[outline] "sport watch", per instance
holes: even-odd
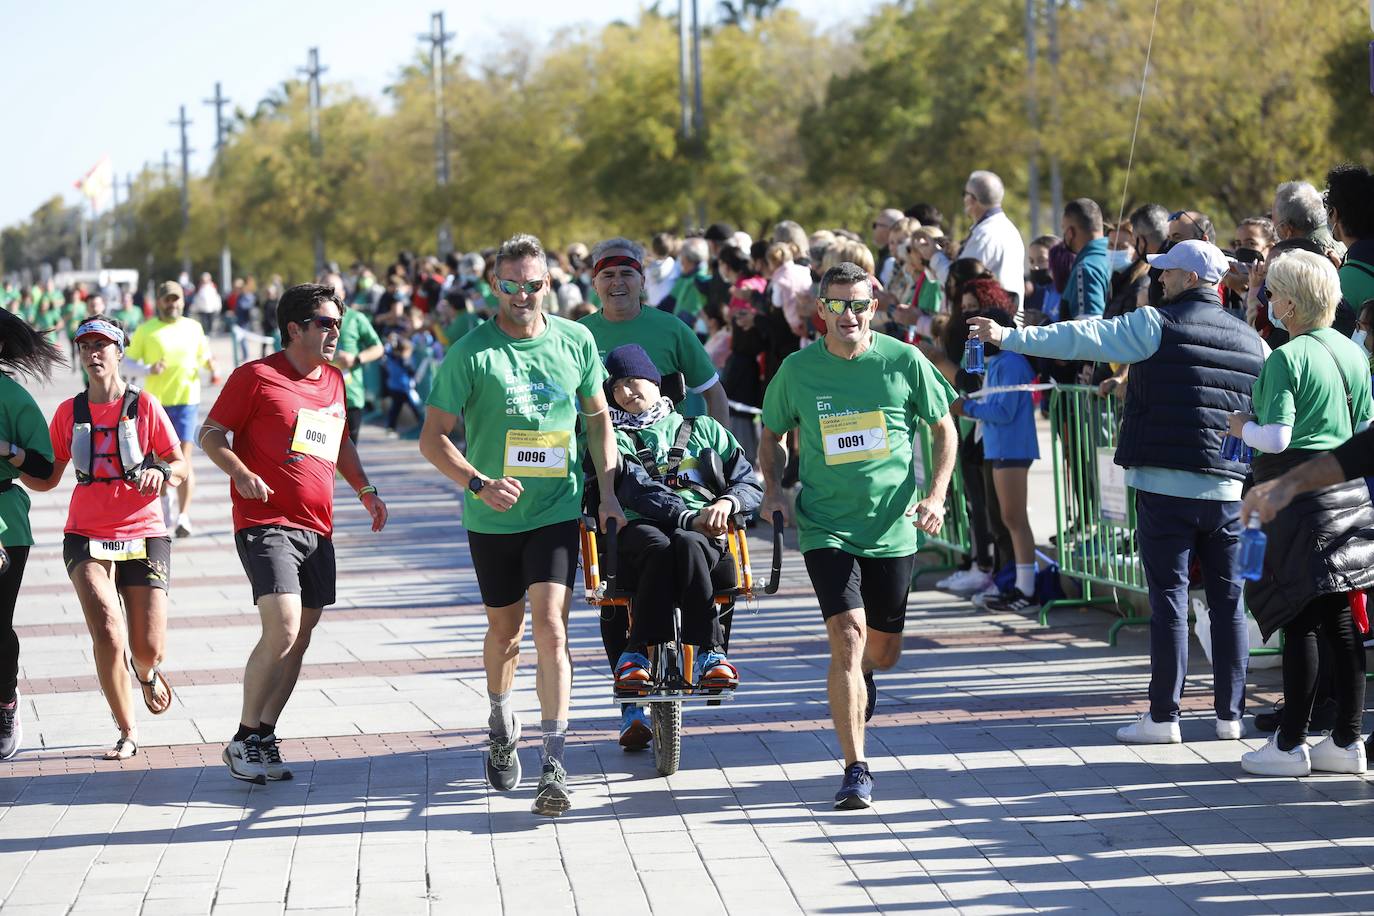
[[[470,480],[467,489],[475,495],[479,495],[483,488],[485,487],[486,481],[478,476],[474,475]]]

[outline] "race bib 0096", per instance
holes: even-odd
[[[293,452],[315,456],[336,463],[341,445],[345,424],[344,418],[330,415],[314,409],[301,408],[298,413],[291,446]]]
[[[860,413],[820,418],[820,426],[827,465],[837,465],[887,457],[890,453],[884,416],[881,411],[876,410]]]
[[[142,538],[119,540],[98,540],[93,538],[88,541],[88,553],[91,559],[113,561],[123,561],[147,558],[146,539]]]
[[[506,437],[503,475],[516,477],[559,478],[568,476],[571,431],[509,430]]]

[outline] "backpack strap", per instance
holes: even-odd
[[[668,450],[665,476],[675,476],[686,454],[687,448],[697,417],[685,417],[680,425],[672,445]]]
[[[1317,342],[1326,350],[1333,360],[1338,376],[1341,380],[1344,390],[1346,404],[1351,426],[1351,436],[1355,431],[1355,416],[1352,392],[1348,381],[1341,365],[1335,354],[1327,344],[1314,334],[1309,333],[1308,336]]]
[[[654,482],[661,482],[663,478],[653,452],[647,445],[641,435],[641,430],[635,429],[626,430],[629,434],[636,449],[636,459]]]

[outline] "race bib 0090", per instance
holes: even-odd
[[[506,437],[503,475],[516,477],[559,478],[568,476],[571,431],[509,430]]]
[[[885,420],[881,411],[875,411],[827,417],[820,419],[820,424],[826,465],[836,465],[857,462],[887,457],[890,453]]]
[[[88,541],[88,553],[91,559],[113,561],[123,561],[147,558],[146,539],[142,538],[118,540],[98,540],[93,538]]]
[[[345,425],[345,418],[330,415],[314,409],[300,408],[290,449],[294,452],[315,456],[331,462],[337,462]]]

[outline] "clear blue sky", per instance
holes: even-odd
[[[430,14],[443,9],[457,50],[473,60],[498,55],[506,36],[534,31],[541,45],[562,29],[637,16],[642,0],[603,0],[587,5],[558,0],[524,0],[519,4],[481,0],[445,4],[440,0],[389,0],[385,4],[346,0],[247,0],[217,4],[143,0],[125,2],[0,0],[0,21],[4,21],[4,78],[0,94],[8,141],[0,145],[0,227],[17,224],[54,193],[78,201],[73,183],[108,152],[119,180],[171,150],[176,167],[180,138],[172,123],[181,104],[187,105],[192,172],[207,166],[214,139],[214,109],[201,101],[212,96],[217,79],[234,105],[249,108],[306,63],[307,48],[318,45],[326,81],[348,81],[357,91],[376,96],[420,47],[417,34],[428,31]],[[826,25],[861,21],[879,0],[784,0],[785,4]],[[716,0],[699,0],[703,19],[715,15]]]

